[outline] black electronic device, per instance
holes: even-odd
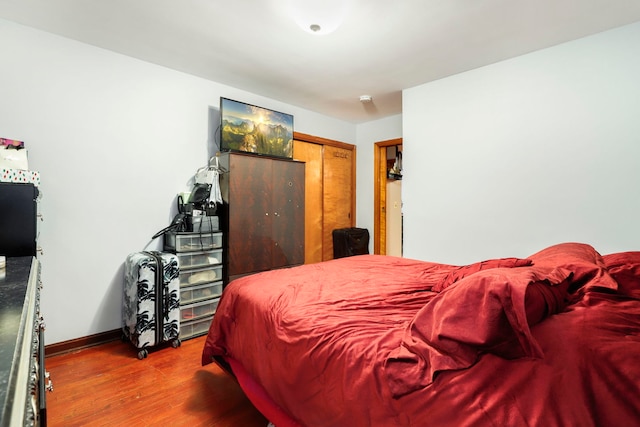
[[[175,215],[175,216],[170,225],[164,228],[153,235],[152,240],[170,231],[178,232],[183,231],[187,231],[187,215],[183,213],[179,213]]]
[[[193,205],[195,208],[199,209],[202,207],[206,206],[210,196],[211,190],[211,185],[207,184],[195,184],[188,201],[188,203]]]
[[[0,187],[0,255],[16,257],[21,256],[36,256],[37,222],[37,205],[38,189],[35,185],[26,183],[9,183],[1,182]]]

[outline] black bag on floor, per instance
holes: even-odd
[[[367,229],[361,228],[344,228],[342,229],[337,229],[332,231],[334,252],[334,259],[339,258],[357,255],[369,254],[369,233]]]

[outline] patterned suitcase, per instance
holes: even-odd
[[[174,348],[180,346],[179,334],[180,330],[180,307],[179,268],[178,259],[175,254],[149,251],[132,253],[126,258],[124,275],[123,310],[122,328],[123,332],[123,339],[132,342],[135,347],[140,349],[137,355],[139,359],[147,358],[149,348],[169,341]]]

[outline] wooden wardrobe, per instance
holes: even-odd
[[[238,153],[221,153],[219,164],[228,171],[220,175],[220,185],[224,202],[220,215],[226,258],[224,264],[225,283],[244,275],[272,269],[303,264],[305,259],[305,162]]]

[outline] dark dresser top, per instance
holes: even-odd
[[[11,371],[13,367],[17,366],[20,350],[16,348],[25,331],[25,327],[32,327],[31,318],[24,323],[22,317],[33,257],[27,256],[25,257],[7,257],[6,262],[6,268],[0,271],[0,420],[4,419],[13,401],[13,395],[9,392],[9,388],[13,388],[16,378],[12,378],[16,373]]]

